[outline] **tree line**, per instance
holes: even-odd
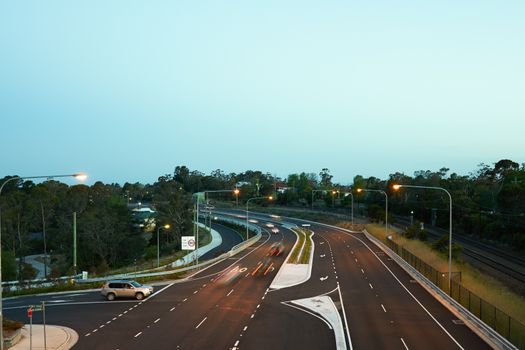
[[[275,204],[304,207],[349,208],[353,194],[356,209],[376,220],[384,220],[384,195],[372,192],[356,192],[357,188],[385,190],[389,197],[390,222],[398,215],[407,217],[413,215],[414,219],[443,228],[448,228],[448,197],[441,191],[403,189],[396,191],[392,189],[393,184],[405,184],[442,187],[450,191],[453,199],[453,230],[509,244],[518,250],[525,251],[525,165],[505,159],[490,165],[480,164],[477,170],[467,175],[449,174],[449,169],[417,171],[412,177],[396,171],[386,179],[356,175],[352,184],[343,185],[334,182],[329,169],[325,168],[318,173],[294,173],[283,179],[269,173],[249,170],[242,173],[226,173],[219,169],[207,174],[181,166],[176,166],[173,173],[160,176],[154,184],[126,183],[122,185],[97,182],[90,186],[81,184],[72,186],[52,180],[36,184],[31,181],[11,181],[5,186],[0,198],[0,214],[2,229],[2,271],[6,280],[31,278],[35,273],[24,262],[24,257],[31,254],[50,254],[52,270],[47,273],[51,277],[73,273],[73,214],[77,219],[77,259],[78,271],[103,272],[108,269],[129,265],[155,255],[156,243],[155,234],[147,242],[142,228],[134,224],[129,204],[138,202],[147,203],[157,211],[156,221],[162,224],[170,224],[171,229],[162,231],[162,253],[167,254],[180,249],[180,237],[192,231],[193,193],[197,192],[240,188],[239,203],[256,196],[275,195]],[[217,194],[217,198],[235,201],[233,194]],[[1,184],[11,177],[3,177]]]

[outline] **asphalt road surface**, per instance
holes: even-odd
[[[345,327],[347,347],[357,349],[490,349],[487,345],[464,325],[455,323],[455,317],[435,300],[406,273],[360,233],[350,233],[318,224],[311,224],[315,244],[314,261],[311,278],[304,284],[280,290],[268,291],[269,285],[296,240],[295,234],[281,225],[285,222],[281,218],[250,214],[265,230],[260,241],[236,256],[225,260],[199,272],[189,279],[155,287],[156,293],[143,301],[123,300],[110,302],[103,300],[98,291],[18,298],[4,301],[4,314],[9,318],[24,320],[27,306],[45,300],[48,306],[46,315],[47,323],[71,327],[79,333],[80,340],[73,349],[335,349],[334,333],[324,321],[314,315],[290,306],[286,301],[329,294],[338,308]],[[272,258],[271,265],[254,275],[255,268],[267,259],[266,255],[271,244],[280,240],[286,245],[284,256]],[[273,234],[266,229],[265,224],[271,220],[279,229],[279,233]],[[41,315],[35,312],[34,322],[39,324]],[[226,227],[215,225],[215,229],[223,232]],[[285,219],[300,225],[305,221]]]

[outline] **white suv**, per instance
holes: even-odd
[[[108,300],[111,301],[117,298],[134,298],[138,300],[142,300],[143,298],[148,296],[153,293],[153,287],[144,285],[132,280],[112,280],[104,284],[101,290],[101,294]]]

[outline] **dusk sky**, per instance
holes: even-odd
[[[29,176],[84,171],[90,175],[90,182],[154,182],[160,175],[171,173],[177,164],[207,173],[219,168],[228,173],[259,169],[282,177],[295,172],[318,172],[325,167],[330,169],[335,181],[348,185],[356,174],[385,178],[396,170],[411,175],[417,170],[436,170],[444,166],[460,174],[469,174],[482,162],[490,164],[504,158],[525,163],[525,0],[360,1],[3,1],[0,7],[0,177],[11,175]]]

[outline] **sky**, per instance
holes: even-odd
[[[475,171],[479,163],[492,164],[503,158],[525,163],[525,2],[521,0],[361,1],[65,1],[3,1],[0,5],[0,177],[11,175],[29,176],[85,171],[91,181],[151,183],[180,164],[207,173],[219,168],[228,173],[256,169],[283,177],[301,171],[319,173],[322,168],[329,168],[334,181],[348,185],[356,174],[384,178],[397,171],[410,175],[417,170],[436,170],[444,166],[461,175]]]

